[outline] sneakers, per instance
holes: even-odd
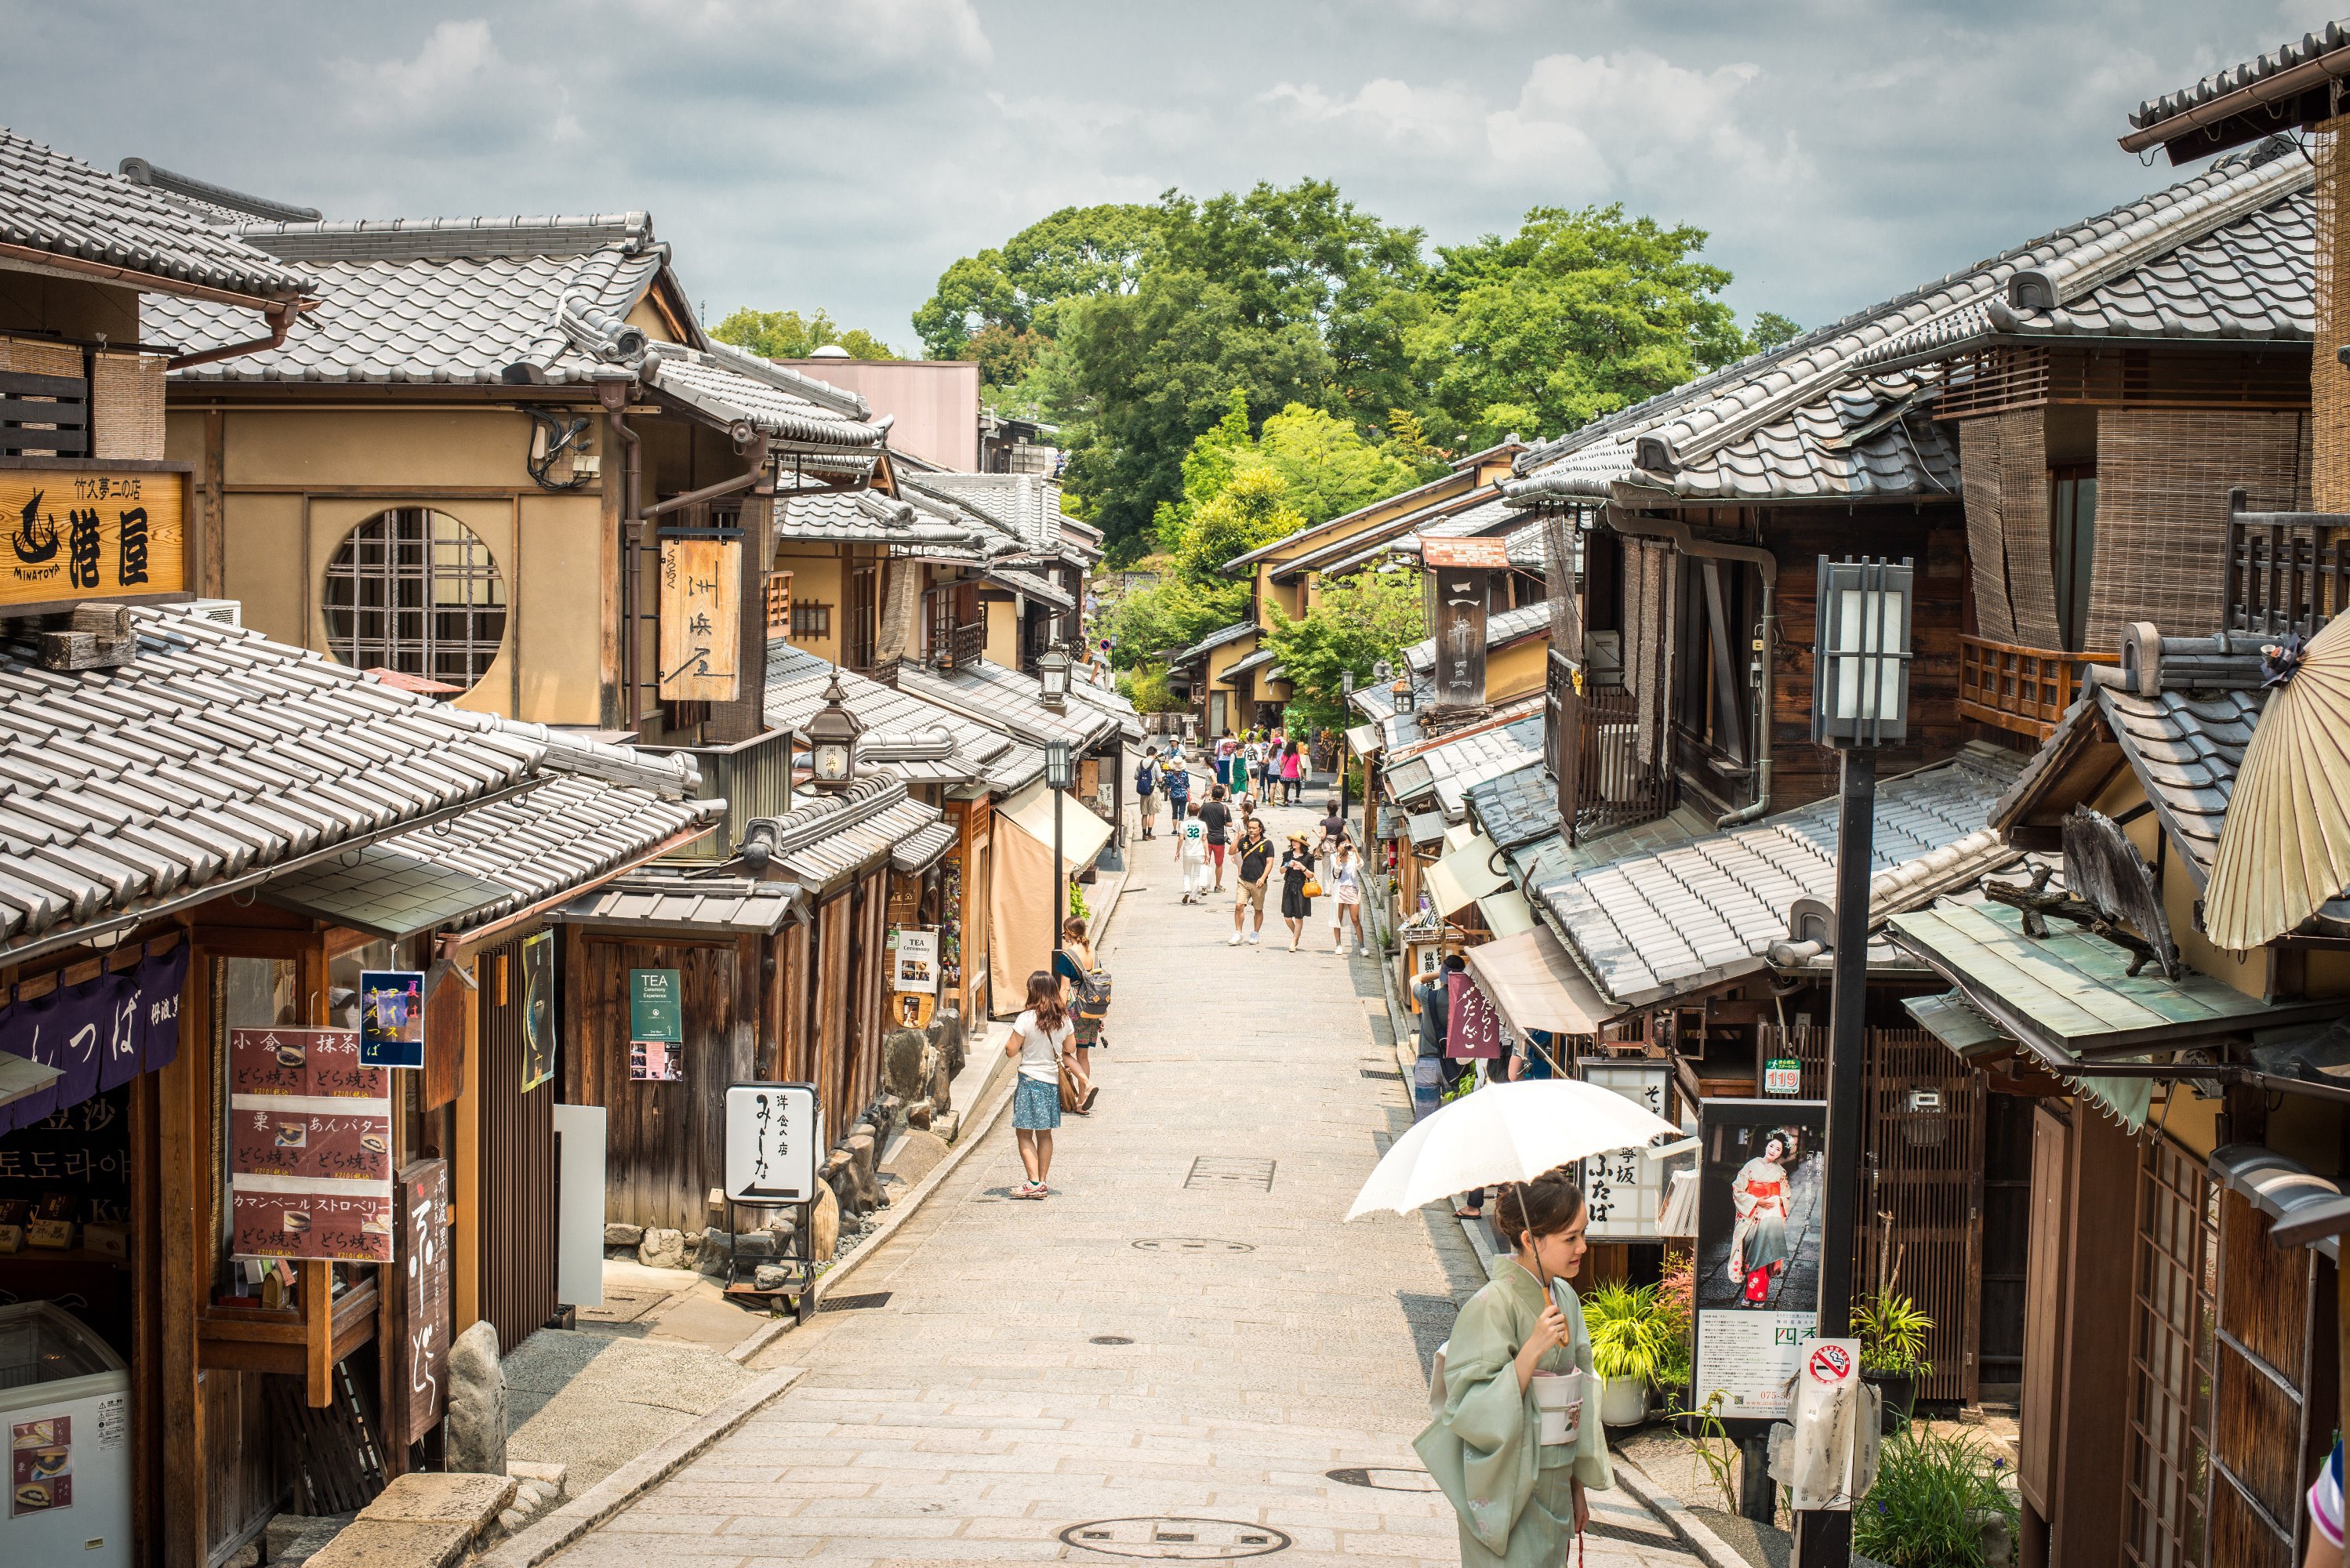
[[[1252,945],[1259,945],[1260,941],[1259,933],[1252,932],[1247,936],[1247,944]]]
[[[1240,931],[1235,930],[1228,940],[1228,945],[1240,946],[1243,939]]]

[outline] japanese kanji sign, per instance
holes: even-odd
[[[448,1165],[442,1159],[417,1161],[401,1171],[399,1198],[403,1241],[400,1263],[406,1338],[399,1358],[404,1392],[394,1408],[404,1407],[403,1441],[419,1442],[440,1421],[445,1407],[446,1365],[452,1340],[452,1314]]]
[[[1657,1241],[1663,1181],[1661,1169],[1638,1148],[1622,1148],[1584,1159],[1582,1186],[1591,1212],[1586,1232],[1595,1239],[1615,1241]],[[1576,1064],[1577,1075],[1661,1116],[1665,1116],[1669,1064],[1657,1057],[1621,1061],[1586,1061]]]
[[[1434,632],[1435,702],[1439,706],[1476,706],[1484,703],[1486,694],[1487,618],[1491,575],[1484,571],[1455,569],[1431,572],[1433,604],[1430,623]]]
[[[249,1028],[231,1030],[229,1053],[233,1251],[236,1255],[386,1262],[392,1261],[394,1214],[388,1070],[360,1064],[359,1031],[336,1029]]]
[[[659,614],[660,696],[663,701],[733,701],[737,697],[741,624],[740,590],[742,545],[739,540],[664,539],[660,545]]]
[[[101,468],[0,469],[0,606],[78,600],[111,601],[181,593],[186,588],[183,513],[187,478],[182,472],[110,471]]]
[[[805,1202],[814,1195],[817,1156],[823,1146],[821,1114],[813,1085],[802,1084],[740,1084],[728,1086],[725,1096],[724,1194],[733,1201],[762,1206]]]

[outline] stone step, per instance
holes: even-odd
[[[397,1478],[327,1546],[307,1559],[308,1568],[446,1568],[459,1561],[513,1500],[517,1482],[504,1475],[411,1473]]]

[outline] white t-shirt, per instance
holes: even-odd
[[[1196,860],[1204,860],[1206,857],[1206,826],[1203,821],[1194,817],[1185,819],[1179,831],[1183,858]]]
[[[1049,1035],[1038,1025],[1035,1011],[1022,1012],[1014,1021],[1013,1029],[1021,1044],[1020,1076],[1045,1083],[1057,1083],[1059,1050],[1074,1034],[1074,1025],[1065,1017],[1058,1031]]]

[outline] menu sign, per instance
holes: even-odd
[[[362,1064],[358,1030],[255,1028],[231,1030],[230,1054],[233,1251],[241,1256],[390,1262],[394,1226],[390,1109],[387,1069]]]
[[[73,1501],[72,1449],[72,1417],[55,1416],[11,1425],[11,1518],[69,1508]]]

